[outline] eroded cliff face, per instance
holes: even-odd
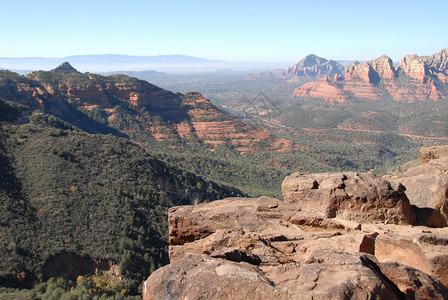
[[[448,48],[444,48],[446,49],[443,49],[439,52],[431,56],[427,57],[424,58],[425,62],[426,62],[430,69],[434,69],[443,71],[447,71],[448,69]]]
[[[436,224],[437,215],[428,216],[424,206],[412,210],[403,185],[397,181],[390,182],[376,177],[370,173],[323,173],[319,174],[294,174],[285,178],[282,187],[285,201],[264,197],[256,199],[240,198],[230,198],[196,206],[183,206],[170,209],[168,218],[169,226],[169,252],[171,264],[154,272],[143,285],[143,299],[187,298],[192,299],[346,299],[373,298],[380,299],[447,299],[448,295],[448,229],[445,224]],[[446,158],[446,148],[422,149],[421,158],[422,164]],[[423,184],[415,184],[416,188],[425,189],[430,188]],[[421,176],[426,172],[420,168]]]
[[[437,100],[448,97],[447,73],[448,57],[448,48],[428,57],[420,57],[414,54],[403,57],[400,62],[399,66],[395,68],[392,61],[389,57],[384,55],[376,59],[358,64],[351,64],[346,66],[345,73],[345,79],[337,81],[337,85],[322,87],[321,83],[316,81],[309,83],[302,89],[299,87],[294,93],[294,97],[312,97],[321,98],[327,101],[331,101],[333,94],[346,92],[347,97],[346,102],[351,98],[347,95],[351,94],[355,97],[373,100],[392,99],[396,101],[409,102],[432,100]],[[319,89],[319,94],[314,91]]]
[[[147,82],[123,75],[104,76],[87,73],[83,74],[78,72],[66,62],[54,70],[49,72],[37,71],[13,81],[5,79],[15,73],[8,74],[3,71],[4,81],[0,75],[1,84],[6,86],[0,92],[6,98],[16,97],[20,98],[18,102],[47,111],[61,117],[69,115],[73,118],[80,119],[77,125],[82,127],[82,117],[76,110],[90,111],[99,114],[105,124],[115,128],[138,142],[145,142],[134,135],[135,126],[140,127],[151,137],[158,141],[183,139],[184,140],[194,140],[210,146],[212,150],[222,144],[232,144],[238,152],[247,152],[260,150],[267,151],[287,151],[292,145],[279,138],[273,136],[266,130],[253,127],[222,112],[199,93],[176,94],[158,87]],[[272,145],[267,147],[260,144],[265,141]]]
[[[294,97],[307,97],[324,99],[326,102],[335,103],[333,102],[342,103],[348,103],[350,98],[348,94],[343,91],[337,83],[328,81],[328,79],[326,78],[317,82],[313,82],[307,83],[294,90]]]
[[[332,60],[328,60],[317,56],[312,54],[307,56],[295,65],[287,69],[286,75],[298,77],[303,76],[309,76],[317,78],[323,78],[326,76],[333,77],[336,75],[342,75],[344,70],[343,66],[337,62]]]

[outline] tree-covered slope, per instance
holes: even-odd
[[[126,289],[129,294],[137,293],[142,280],[153,270],[168,262],[166,249],[167,243],[166,209],[170,206],[180,204],[190,204],[233,196],[242,195],[238,190],[206,180],[201,177],[167,165],[151,156],[147,151],[125,139],[118,138],[112,135],[88,134],[52,116],[39,112],[28,115],[29,123],[18,125],[3,124],[0,134],[0,213],[1,217],[0,256],[0,275],[2,286],[24,287],[49,278],[62,276],[74,280],[79,275],[86,273],[101,276],[118,291]],[[19,108],[0,100],[1,110],[9,117],[0,116],[4,122]]]

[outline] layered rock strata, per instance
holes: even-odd
[[[191,140],[208,145],[213,149],[222,144],[231,144],[238,151],[242,153],[261,151],[288,151],[291,145],[282,146],[284,139],[273,136],[268,130],[252,126],[221,111],[202,95],[196,92],[181,94],[162,89],[145,81],[123,75],[104,76],[88,73],[80,73],[67,62],[51,71],[47,72],[43,71],[33,72],[25,76],[6,71],[0,71],[0,97],[7,99],[17,99],[18,103],[42,110],[62,118],[70,116],[72,121],[81,128],[87,130],[92,128],[83,128],[87,117],[79,113],[78,110],[90,113],[102,119],[100,123],[118,129],[122,134],[135,138],[135,142],[144,143],[147,137],[141,138],[133,134],[136,128],[143,129],[148,136],[160,141],[169,140],[178,142],[179,139],[186,141]]]
[[[376,59],[366,62],[349,64],[345,69],[344,80],[337,79],[338,85],[328,85],[326,90],[323,89],[322,84],[318,81],[307,83],[306,89],[297,88],[294,93],[294,97],[306,97],[321,98],[326,101],[330,101],[325,95],[327,94],[332,95],[336,93],[345,93],[347,96],[352,95],[357,98],[363,98],[373,100],[391,99],[398,101],[411,102],[429,100],[437,100],[448,97],[447,73],[448,59],[448,48],[442,50],[438,53],[427,57],[420,57],[414,54],[403,57],[400,61],[399,66],[395,68],[391,59],[384,55]],[[319,93],[315,93],[316,89],[319,89]]]

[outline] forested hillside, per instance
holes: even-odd
[[[145,150],[127,140],[110,135],[88,134],[55,117],[36,111],[26,111],[20,116],[22,107],[0,100],[0,113],[2,128],[0,135],[0,212],[1,216],[0,263],[2,287],[30,287],[37,282],[54,277],[62,277],[75,281],[78,275],[95,274],[104,284],[100,287],[105,294],[138,294],[142,280],[152,271],[168,262],[166,249],[167,243],[166,208],[173,205],[198,203],[243,194],[236,189],[209,181],[199,176],[179,169],[154,158]],[[10,125],[9,121],[21,121],[22,116],[29,122],[19,125]]]

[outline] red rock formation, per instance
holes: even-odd
[[[440,52],[428,57],[424,58],[424,60],[430,68],[443,71],[448,71],[448,48],[444,48]]]
[[[327,75],[331,77],[335,75],[342,74],[344,69],[342,65],[341,65],[335,61],[329,60],[319,57],[315,55],[308,55],[295,65],[289,68],[286,73],[287,75],[297,77],[305,76],[309,76],[313,77],[317,79],[322,78]]]
[[[384,91],[379,88],[375,85],[367,82],[356,80],[352,80],[354,81],[345,81],[343,85],[343,90],[352,93],[354,97],[373,100],[380,100],[384,99],[385,94]]]
[[[411,55],[408,55],[402,58],[400,62],[399,69],[401,70],[407,75],[412,78],[416,79],[422,83],[426,83],[428,79],[426,75],[429,75],[428,67],[425,63],[423,59],[419,57],[415,54]]]
[[[276,199],[263,197],[256,199],[231,198],[195,206],[183,206],[170,209],[168,218],[170,245],[169,249],[171,264],[153,272],[143,286],[143,299],[187,298],[192,299],[306,299],[342,299],[349,295],[353,298],[402,299],[409,295],[413,299],[444,299],[448,298],[447,279],[446,256],[448,251],[444,245],[446,228],[434,229],[385,224],[363,224],[338,218],[327,219],[322,213],[306,211],[298,203],[286,203]],[[359,182],[359,189],[376,189]],[[323,185],[331,186],[338,183],[330,180]],[[367,217],[369,212],[361,210]]]
[[[63,114],[68,107],[92,110],[98,108],[104,111],[104,119],[110,122],[115,122],[117,114],[123,119],[123,111],[129,111],[125,118],[133,118],[136,124],[150,136],[158,140],[193,139],[211,145],[213,150],[217,146],[224,143],[234,145],[236,150],[241,152],[262,151],[286,151],[293,146],[273,136],[268,130],[256,128],[242,121],[223,113],[208,100],[198,93],[175,94],[144,81],[122,75],[115,75],[107,77],[89,73],[81,74],[67,64],[62,67],[60,72],[53,71],[47,72],[41,71],[28,74],[25,81],[18,74],[17,81],[7,81],[13,86],[0,90],[0,96],[10,90],[13,91],[14,97],[20,96],[24,104],[38,107],[45,110],[45,104],[57,103],[59,105],[49,105],[50,112]],[[128,135],[132,135],[134,128],[121,121],[120,131]],[[132,111],[139,111],[143,109],[148,112],[144,123],[140,120],[143,116],[138,113],[133,114]],[[272,141],[272,146],[265,146]],[[5,73],[6,77],[14,75]]]
[[[426,207],[435,211],[428,210],[428,216],[425,218],[436,218],[430,222],[435,226],[442,224],[447,224],[448,220],[448,146],[421,148],[419,158],[421,164],[408,170],[402,174],[388,175],[383,178],[395,183],[399,182],[406,186],[406,192],[411,204],[421,207]],[[443,216],[441,221],[439,215]]]
[[[335,76],[334,81],[338,81],[339,85],[341,89],[350,93],[357,98],[362,98],[374,100],[381,100],[390,97],[397,101],[411,102],[429,100],[437,100],[448,97],[447,75],[448,55],[448,48],[432,56],[428,57],[419,57],[416,55],[407,55],[401,59],[399,67],[395,70],[392,60],[388,57],[384,55],[374,60],[358,64],[355,63],[348,65],[345,71],[345,80],[339,80]],[[326,93],[316,93],[316,88],[310,88],[314,84],[307,84],[303,89],[296,89],[294,96],[300,95],[302,97],[318,97],[326,100]],[[314,85],[319,86],[316,82]]]
[[[396,71],[393,65],[392,61],[388,56],[384,55],[382,56],[369,62],[375,72],[378,74],[379,78],[392,80],[396,78]]]
[[[385,88],[395,101],[410,102],[430,100],[438,100],[444,98],[448,95],[448,89],[444,87],[438,88],[432,79],[425,79],[427,83],[420,83],[422,82],[415,79],[414,78],[411,82],[405,85],[401,85],[394,82],[392,82],[385,86]]]
[[[353,65],[345,70],[345,77],[346,81],[354,80],[358,79],[363,81],[367,83],[372,83],[377,76],[375,76],[375,72],[372,67],[368,62],[364,62],[361,64],[357,65]]]
[[[396,72],[391,59],[384,55],[371,61],[356,65],[352,65],[346,69],[345,73],[345,77],[347,81],[359,79],[367,83],[375,84],[379,82],[380,79],[386,79],[393,80],[396,76]]]
[[[346,103],[349,101],[349,96],[336,84],[332,82],[325,80],[307,83],[298,88],[294,89],[294,97],[306,97],[319,98],[323,99],[327,102],[331,102]]]
[[[377,177],[371,173],[323,173],[306,175],[295,173],[286,177],[282,184],[282,192],[287,203],[291,202],[298,203],[301,208],[306,211],[324,213],[327,218],[339,217],[360,222],[382,222],[392,224],[412,224],[411,211],[409,201],[404,193],[404,189],[399,188],[395,190],[391,187],[390,183]]]

